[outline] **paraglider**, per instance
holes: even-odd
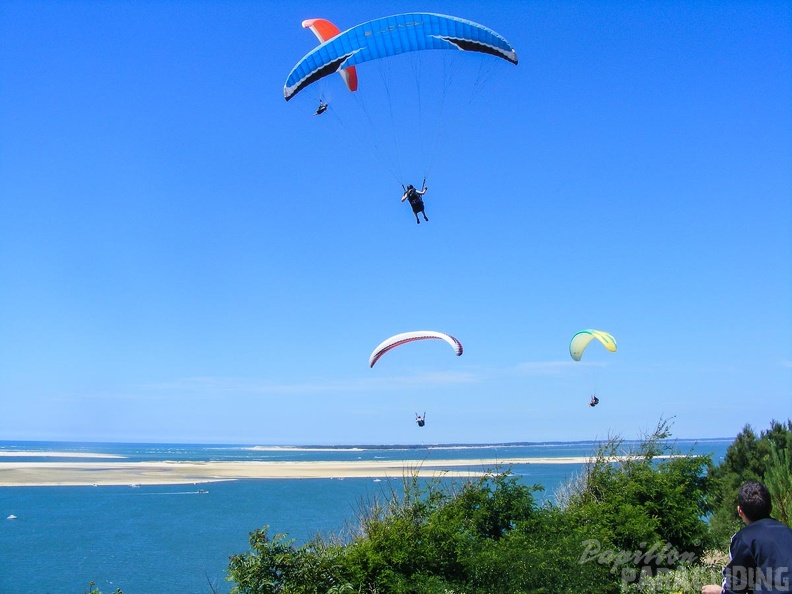
[[[343,31],[326,19],[308,19],[302,22],[303,27],[311,30],[320,42],[299,60],[289,73],[283,87],[284,99],[288,102],[308,88],[326,103],[333,73],[339,73],[355,101],[334,101],[333,115],[346,134],[362,125],[368,130],[360,139],[371,142],[372,151],[398,182],[404,185],[407,172],[418,170],[427,177],[449,138],[460,131],[454,120],[445,116],[471,103],[474,94],[479,93],[491,79],[490,74],[507,63],[517,65],[517,52],[503,36],[484,25],[454,16],[433,13],[411,12],[372,19]],[[364,63],[380,76],[367,78],[366,93],[358,93],[358,75],[355,67]],[[413,211],[419,224],[419,214],[429,221],[421,204],[416,205],[422,208]],[[327,108],[320,105],[313,115],[320,115]]]
[[[580,361],[584,352],[590,343],[595,339],[601,343],[608,351],[615,352],[617,348],[615,338],[610,334],[603,331],[591,329],[586,329],[574,334],[570,342],[569,349],[570,355],[574,361]],[[589,404],[590,407],[596,407],[599,403],[599,399],[596,395],[592,395]]]
[[[404,53],[425,50],[456,50],[489,54],[517,65],[518,60],[516,52],[504,38],[494,31],[474,22],[451,16],[431,13],[406,13],[377,19],[360,24],[340,33],[335,25],[322,19],[313,19],[303,22],[303,26],[312,29],[322,43],[307,54],[296,64],[288,76],[284,88],[284,98],[288,101],[307,86],[335,72],[348,72],[355,65]],[[353,89],[345,76],[348,88]],[[354,87],[357,88],[356,74]]]
[[[376,363],[384,354],[393,349],[402,345],[417,341],[425,340],[438,339],[442,340],[449,344],[457,356],[461,356],[463,352],[463,347],[459,340],[448,334],[440,332],[428,330],[401,333],[392,336],[381,343],[374,349],[369,358],[369,366],[373,368]]]
[[[425,423],[425,421],[426,413],[424,412],[423,416],[419,415],[416,412],[416,422],[419,427],[424,427]]]
[[[407,200],[411,206],[416,219],[416,223],[420,224],[419,214],[422,214],[425,221],[429,220],[425,213],[424,207],[423,196],[428,189],[426,186],[426,181],[424,178],[423,186],[420,191],[415,188],[411,184],[407,186],[401,199],[401,203]]]
[[[585,350],[591,341],[597,339],[609,352],[615,352],[617,348],[615,339],[611,334],[599,330],[587,329],[576,333],[572,338],[569,347],[571,357],[576,361],[580,361]]]
[[[320,115],[326,111],[328,107],[328,104],[324,102],[324,101],[320,99],[318,107],[314,114],[315,115]]]

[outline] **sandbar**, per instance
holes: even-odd
[[[82,452],[52,451],[39,451],[17,450],[0,450],[0,457],[38,457],[45,458],[49,457],[66,458],[85,458],[108,459],[122,459],[124,456],[113,454]]]
[[[31,486],[51,486],[193,484],[244,479],[288,479],[399,478],[417,473],[420,477],[474,477],[516,465],[529,464],[583,464],[589,461],[589,457],[547,457],[543,458],[411,460],[339,461],[184,461],[108,462],[85,461],[65,462],[0,462],[0,487]]]

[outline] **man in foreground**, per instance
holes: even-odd
[[[756,481],[749,481],[742,485],[738,493],[738,502],[737,511],[745,526],[733,536],[730,545],[730,560],[723,570],[724,581],[722,586],[714,585],[704,585],[701,590],[701,594],[725,594],[775,592],[792,592],[792,529],[770,517],[772,510],[772,504],[769,492],[766,486]]]

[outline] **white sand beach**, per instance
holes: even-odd
[[[372,461],[271,461],[179,462],[175,461],[117,462],[80,461],[76,462],[0,462],[0,486],[43,486],[185,484],[243,479],[372,478],[401,477],[415,472],[424,477],[444,475],[454,477],[479,476],[487,472],[518,464],[579,464],[587,462],[587,457],[475,459]]]
[[[4,450],[0,449],[0,458],[5,457],[33,457],[46,458],[50,457],[59,458],[86,458],[109,459],[121,459],[125,456],[110,454],[85,452],[44,451],[10,450]]]

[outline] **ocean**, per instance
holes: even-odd
[[[369,478],[303,479],[259,479],[183,485],[149,485],[62,487],[0,487],[0,594],[79,594],[87,591],[91,580],[105,594],[121,588],[125,594],[227,594],[233,585],[225,580],[229,556],[248,551],[248,533],[267,524],[270,536],[284,532],[298,545],[318,534],[342,534],[354,528],[360,511],[371,499],[401,488],[401,476],[379,481]],[[258,449],[247,446],[211,445],[20,442],[0,442],[1,462],[54,461],[37,456],[14,457],[13,452],[66,452],[76,454],[56,461],[85,461],[77,456],[87,452],[122,456],[124,461],[221,461],[254,460],[305,461],[402,460],[406,470],[430,459],[488,460],[505,458],[590,456],[596,448],[593,442],[436,446],[367,446]],[[552,500],[556,488],[582,469],[580,464],[529,464],[512,466],[512,473],[528,485],[541,484],[545,489],[536,498]],[[712,454],[716,463],[722,460],[732,439],[675,441],[676,447],[683,453]]]

